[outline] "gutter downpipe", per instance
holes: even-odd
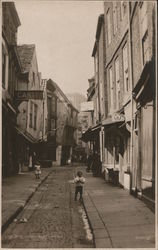
[[[130,166],[131,164],[130,169],[130,193],[132,193],[132,189],[134,177],[133,159],[133,94],[132,96],[133,85],[132,68],[132,46],[131,29],[130,11],[131,11],[130,1],[128,1],[128,23],[129,39],[129,55],[130,61],[129,59],[130,74],[130,78],[131,98],[130,96],[131,102],[131,138],[130,155]]]

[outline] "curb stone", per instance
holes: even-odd
[[[113,248],[112,243],[108,233],[99,215],[97,210],[94,205],[88,192],[86,190],[85,193],[85,199],[83,199],[83,204],[87,217],[89,223],[93,236],[93,240],[96,248]],[[94,217],[93,215],[95,214],[96,216]]]

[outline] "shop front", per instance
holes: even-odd
[[[104,121],[103,121],[102,125],[104,126],[104,157],[103,162],[102,164],[104,173],[105,181],[113,183],[115,185],[119,185],[120,180],[119,176],[120,170],[121,158],[123,157],[124,143],[124,135],[120,129],[120,127],[124,122],[124,117],[120,115],[120,117],[116,120],[112,119],[114,118],[109,118]]]
[[[152,61],[145,64],[143,71],[140,78],[138,82],[133,91],[134,98],[136,102],[137,109],[135,113],[135,123],[134,127],[135,137],[134,147],[136,152],[134,155],[134,161],[138,163],[135,176],[136,182],[136,186],[137,194],[151,201],[155,201],[155,133],[156,135],[155,126],[155,93],[154,86],[155,88],[154,69],[154,65]]]

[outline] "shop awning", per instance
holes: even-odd
[[[132,93],[133,91],[133,95],[137,101],[137,99],[139,99],[142,94],[145,90],[146,89],[150,91],[148,92],[153,91],[154,91],[154,84],[150,84],[149,86],[149,84],[151,77],[154,77],[154,65],[153,61],[147,61],[149,62],[145,62],[147,63],[145,64],[140,77],[135,87],[134,86]],[[153,82],[152,80],[151,82]]]
[[[91,131],[97,131],[98,129],[98,132],[101,128],[101,124],[100,124],[98,125],[97,125],[91,128]]]
[[[82,137],[80,139],[85,142],[92,141],[96,140],[95,139],[96,134],[101,130],[101,124],[99,124],[95,126],[90,128],[82,134]]]

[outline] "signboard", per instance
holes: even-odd
[[[118,113],[114,113],[112,116],[112,121],[124,121],[125,120],[123,115]]]
[[[43,91],[39,90],[34,90],[30,91],[24,90],[26,91],[15,91],[15,96],[16,100],[20,100],[25,101],[31,99],[37,100],[40,99],[42,100],[43,98]]]
[[[94,106],[93,101],[87,101],[89,102],[85,102],[81,103],[81,111],[84,112],[89,111],[93,111],[94,110]]]

